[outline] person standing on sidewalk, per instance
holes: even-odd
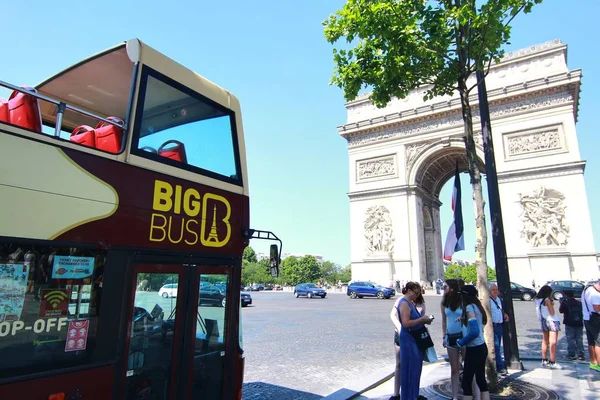
[[[396,325],[396,321],[392,320],[396,326],[396,330],[400,329],[399,339],[400,373],[400,379],[398,383],[398,388],[402,386],[401,393],[397,393],[395,385],[393,396],[389,400],[416,400],[424,398],[419,393],[420,380],[423,363],[422,352],[418,347],[416,342],[410,332],[411,329],[419,329],[425,324],[429,324],[433,321],[428,315],[421,316],[417,310],[414,304],[418,297],[422,294],[420,285],[416,282],[408,282],[402,290],[403,295],[398,302],[397,310],[399,317],[400,326]],[[397,372],[399,367],[397,363]]]
[[[459,291],[459,285],[457,279],[448,279],[443,286],[444,292],[444,296],[441,303],[443,345],[447,350],[451,371],[451,378],[452,400],[458,399],[459,380],[461,361],[461,351],[463,350],[456,345],[456,341],[462,337],[462,300]]]
[[[508,322],[509,318],[507,314],[503,310],[502,300],[499,296],[499,290],[496,284],[492,283],[489,287],[490,298],[490,302],[494,334],[494,342],[496,366],[498,373],[502,375],[508,375],[504,364],[502,348],[503,328],[504,322]]]
[[[542,358],[542,366],[554,369],[561,369],[560,365],[556,363],[556,347],[558,340],[558,333],[560,330],[560,322],[558,314],[555,310],[551,299],[552,291],[551,286],[545,285],[540,288],[540,290],[536,296],[536,309],[541,326],[543,336],[541,348]],[[549,361],[547,357],[548,349],[550,354]]]
[[[568,354],[567,357],[570,361],[575,359],[584,360],[583,343],[583,316],[582,303],[574,298],[574,293],[571,289],[564,292],[565,296],[562,300],[559,308],[559,312],[564,315],[563,323],[565,326],[565,332],[567,339]]]
[[[587,287],[582,294],[583,312],[583,318],[588,344],[588,348],[590,359],[590,363],[589,368],[600,372],[600,278],[595,284]]]
[[[488,351],[483,335],[484,331],[483,327],[487,322],[485,311],[478,297],[478,292],[474,285],[466,285],[461,289],[463,322],[463,337],[456,342],[459,347],[466,347],[462,385],[464,400],[473,400],[473,377],[475,377],[476,382],[481,394],[481,400],[489,400],[490,396],[485,373],[485,367]]]
[[[399,304],[403,297],[399,297],[396,301],[390,315],[390,317],[395,327],[394,339],[396,362],[394,377],[394,385],[393,394],[391,400],[399,399],[399,395],[401,386],[401,365],[402,367],[400,348],[400,333],[402,326],[399,318],[400,314]],[[421,317],[425,315],[426,311],[426,304],[421,293],[413,302],[414,305]]]

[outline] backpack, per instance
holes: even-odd
[[[567,304],[568,308],[568,316],[565,325],[574,326],[583,326],[583,319],[582,306],[579,301],[575,301]]]

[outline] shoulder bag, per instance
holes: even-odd
[[[584,291],[582,295],[583,304],[584,303],[589,314],[589,323],[592,327],[596,328],[600,327],[600,314],[592,310],[590,310],[589,306],[585,297],[587,290],[589,290],[589,287],[584,290]],[[596,288],[593,289],[596,290]]]
[[[409,332],[415,340],[417,347],[421,350],[426,350],[429,348],[435,346],[428,331],[426,327],[423,325],[419,328],[409,328]],[[413,307],[412,306],[409,302],[409,307]]]

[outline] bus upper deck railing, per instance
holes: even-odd
[[[0,80],[0,86],[5,87],[14,91],[20,92],[44,101],[57,105],[56,123],[54,136],[59,138],[62,131],[62,121],[65,110],[70,110],[86,116],[118,127],[123,129],[125,125],[116,121],[102,117],[68,104],[44,95],[32,91],[27,88],[16,86],[4,81]]]

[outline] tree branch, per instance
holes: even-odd
[[[523,4],[514,15],[512,15],[508,21],[504,24],[504,28],[506,28],[519,13],[524,9],[526,4]]]

